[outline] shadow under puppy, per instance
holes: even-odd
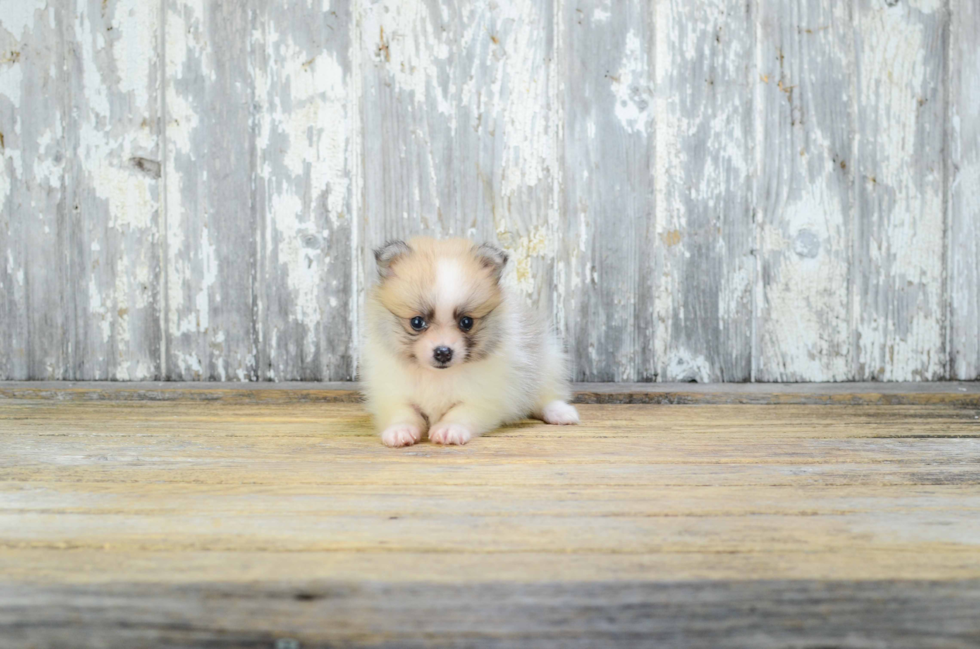
[[[552,424],[576,424],[579,420],[577,410],[568,403],[571,393],[564,355],[551,329],[500,284],[507,257],[505,252],[489,244],[478,246],[465,239],[414,238],[408,242],[392,241],[375,251],[380,281],[370,292],[366,307],[366,338],[362,355],[362,378],[368,406],[385,445],[394,447],[412,445],[427,431],[430,441],[442,444],[461,444],[504,423],[531,416]]]

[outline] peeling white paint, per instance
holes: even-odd
[[[261,102],[258,141],[268,202],[265,256],[279,264],[275,272],[284,274],[282,289],[289,291],[289,322],[302,325],[302,339],[294,342],[303,349],[298,356],[307,359],[314,358],[321,343],[322,325],[325,316],[323,300],[324,282],[332,259],[326,254],[331,244],[332,230],[349,217],[347,204],[351,182],[348,165],[350,127],[346,75],[335,54],[327,51],[308,52],[297,44],[289,34],[281,32],[275,22],[269,22],[264,35],[268,67],[255,70],[256,93]],[[279,330],[273,324],[270,357],[275,362]],[[315,220],[324,206],[329,227],[325,228]]]
[[[622,63],[616,75],[610,79],[611,87],[616,98],[615,114],[627,132],[639,131],[646,133],[651,114],[653,94],[649,84],[650,77],[646,51],[635,31],[631,29],[626,36]]]
[[[3,210],[11,191],[11,179],[7,169],[6,159],[4,156],[0,156],[0,210]]]
[[[607,22],[610,18],[612,14],[612,0],[598,0],[595,7],[593,9],[592,20],[596,22]]]
[[[36,145],[37,150],[40,155],[33,161],[33,176],[36,181],[51,187],[55,187],[61,184],[63,172],[63,164],[59,159],[58,155],[61,149],[62,125],[58,124],[44,131],[38,139]]]
[[[934,60],[927,66],[924,57],[928,38],[938,38],[939,23],[907,11],[868,9],[860,14],[860,79],[858,99],[863,116],[875,127],[872,133],[863,133],[857,151],[870,161],[861,168],[865,176],[858,179],[862,213],[872,226],[873,237],[868,246],[872,268],[884,271],[874,284],[883,284],[882,293],[903,304],[890,313],[877,312],[878,293],[855,296],[857,306],[879,316],[858,318],[858,357],[866,376],[884,380],[929,380],[941,376],[946,366],[943,357],[944,334],[943,284],[945,239],[943,210],[942,165],[937,162],[942,150],[941,137],[930,146],[930,135],[920,130],[921,121],[915,117],[926,107],[924,95],[938,69]],[[934,161],[920,159],[910,164],[911,154],[922,147],[931,148]]]
[[[387,0],[366,6],[362,17],[363,33],[374,40],[367,45],[373,51],[375,64],[383,67],[394,84],[413,98],[416,103],[437,111],[446,117],[451,127],[455,129],[456,116],[455,105],[456,83],[454,78],[442,85],[436,81],[440,78],[437,69],[453,56],[453,49],[443,27],[452,29],[448,7],[443,7],[439,15],[430,14],[430,4],[407,0]]]
[[[765,380],[774,380],[782,377],[780,364],[785,363],[794,376],[826,376],[833,380],[845,380],[851,376],[850,357],[848,346],[850,326],[845,303],[848,280],[847,249],[839,250],[842,223],[835,222],[841,215],[838,197],[829,195],[825,184],[816,183],[807,187],[800,197],[787,203],[780,216],[781,222],[794,224],[795,232],[786,232],[776,225],[764,224],[762,231],[761,247],[768,255],[779,256],[778,272],[772,273],[773,281],[765,287],[767,326],[761,341]],[[819,244],[817,252],[811,248],[801,249],[798,244],[800,232],[813,233]]]
[[[115,40],[112,47],[112,54],[119,76],[118,91],[131,96],[135,107],[147,107],[149,100],[148,87],[156,85],[156,81],[150,74],[157,64],[157,54],[153,45],[157,40],[157,31],[160,15],[160,8],[157,1],[143,0],[121,0],[115,3],[112,24],[113,32],[125,35],[141,35],[142,38],[123,38]]]
[[[663,363],[666,368],[665,372],[670,381],[708,383],[713,381],[713,375],[710,362],[702,355],[695,354],[683,348],[670,350]]]
[[[21,89],[23,81],[23,68],[19,61],[5,61],[0,63],[0,96],[6,97],[14,106],[18,106],[22,104],[22,98]],[[4,53],[0,51],[0,58]],[[22,47],[19,42],[17,46]]]
[[[547,235],[547,229],[543,226],[537,226],[526,235],[520,237],[506,249],[511,253],[511,260],[508,264],[505,276],[506,281],[526,296],[531,296],[538,287],[536,278],[533,272],[533,259],[545,257],[554,258],[553,250],[549,253],[549,241]]]
[[[258,213],[243,214],[241,223],[260,228],[246,253],[271,266],[257,271],[254,313],[242,313],[241,295],[228,296],[226,223],[214,217],[213,189],[226,182],[206,145],[212,108],[227,54],[213,39],[215,5],[198,0],[140,2],[123,0],[106,5],[106,21],[83,4],[54,31],[57,4],[26,0],[3,7],[0,33],[6,39],[65,37],[80,59],[72,77],[72,127],[28,122],[31,143],[21,138],[29,107],[16,111],[0,155],[0,206],[46,241],[61,235],[50,210],[65,185],[65,200],[81,197],[79,255],[92,269],[74,285],[89,324],[89,363],[95,378],[150,378],[156,370],[145,356],[156,307],[166,339],[177,340],[169,359],[171,376],[247,380],[257,372],[263,378],[290,379],[301,361],[329,372],[344,342],[324,339],[329,317],[357,302],[371,276],[330,277],[344,263],[346,227],[355,259],[380,236],[417,228],[497,238],[513,255],[506,279],[526,299],[552,303],[557,324],[589,316],[569,342],[584,366],[613,368],[604,376],[702,381],[739,377],[746,329],[759,325],[757,357],[798,379],[849,379],[855,366],[874,378],[931,379],[950,361],[956,373],[973,372],[980,358],[948,358],[942,344],[976,351],[976,221],[980,168],[975,146],[946,163],[927,148],[942,137],[928,90],[936,85],[946,11],[957,21],[967,0],[911,0],[893,5],[836,3],[786,55],[785,71],[773,73],[777,54],[762,46],[769,28],[799,29],[814,8],[789,9],[727,0],[571,4],[505,0],[470,6],[398,0],[354,2],[354,21],[322,38],[348,33],[351,45],[313,44],[288,21],[290,11],[346,13],[345,3],[310,0],[287,8],[258,5],[247,10],[247,60],[249,88],[232,101],[248,98],[259,168],[238,186],[255,192]],[[856,126],[845,182],[831,129],[796,123],[777,126],[788,148],[800,148],[799,161],[773,160],[758,150],[769,94],[797,111],[804,92],[862,109],[866,119]],[[25,70],[64,79],[53,43],[41,43],[20,61],[0,59],[0,102],[36,101]],[[612,40],[596,82],[580,97],[568,98],[569,42],[581,27]],[[748,193],[775,169],[799,174],[776,182],[777,219],[760,215],[757,244],[769,283],[763,286],[740,233],[756,236],[741,214],[760,205]],[[871,292],[845,294],[855,246],[846,238],[853,223],[867,224]],[[973,137],[966,108],[980,104],[980,83],[965,81],[951,97],[950,148]],[[4,289],[21,301],[27,284],[45,286],[19,248],[6,248]],[[810,87],[794,77],[800,55],[842,81]],[[159,103],[167,106],[163,180],[135,167],[133,159],[160,160]],[[64,376],[66,360],[45,350],[33,370],[37,375]],[[584,158],[612,142],[628,151],[611,164],[608,152],[577,166],[574,145]],[[382,134],[395,140],[383,146],[360,130],[381,113]],[[604,113],[578,122],[570,141],[563,130],[601,99]],[[232,325],[257,320],[258,350]],[[970,40],[966,54],[950,49],[950,75],[975,50]],[[647,154],[651,155],[650,188],[635,186]],[[848,181],[860,195],[853,210],[841,191]],[[753,284],[760,316],[745,315]],[[823,21],[848,33],[838,46]],[[946,314],[961,320],[951,335],[944,332]],[[951,229],[944,241],[942,210],[948,204]],[[651,241],[637,241],[644,223],[650,217]],[[566,190],[575,184],[583,189],[562,208]],[[860,72],[861,86],[852,94],[846,78]],[[944,302],[945,281],[956,307]],[[944,187],[944,164],[954,183]]]
[[[44,11],[49,5],[48,0],[13,0],[4,2],[3,10],[0,14],[0,26],[12,34],[18,41],[26,31],[32,31],[39,11],[44,18]],[[54,25],[53,14],[53,6],[52,11],[47,16],[52,26]]]

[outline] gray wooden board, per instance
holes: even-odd
[[[90,586],[5,584],[0,587],[0,647],[153,647],[373,647],[710,647],[714,648],[871,647],[968,649],[980,644],[980,584],[976,581],[718,581],[694,582],[479,583],[462,585],[328,582],[170,585],[118,583]]]
[[[342,2],[328,8],[299,4],[259,3],[255,13],[256,31],[252,37],[255,60],[253,72],[256,150],[255,194],[259,245],[256,301],[257,335],[257,371],[262,380],[348,380],[354,377],[354,332],[351,293],[353,269],[352,230],[351,127],[352,111],[348,100],[350,77],[349,6]]]
[[[166,32],[165,53],[166,159],[163,164],[166,190],[166,258],[165,377],[180,380],[258,379],[256,306],[257,242],[257,208],[255,200],[256,155],[253,116],[254,87],[250,38],[254,25],[251,3],[213,3],[202,0],[168,0],[166,4]]]
[[[637,379],[636,344],[639,337],[635,307],[652,303],[653,294],[641,295],[638,268],[645,241],[638,237],[653,221],[650,167],[650,130],[652,126],[651,4],[640,1],[617,4],[561,3],[564,93],[564,161],[562,211],[564,218],[562,254],[558,262],[562,317],[577,380],[624,381]],[[642,374],[651,379],[656,373],[647,367]]]
[[[967,380],[980,380],[980,200],[980,133],[980,49],[980,5],[972,0],[950,0],[950,23],[948,133],[948,234],[949,330],[950,360],[949,377]]]
[[[67,181],[68,152],[65,134],[69,121],[69,81],[65,70],[67,15],[63,1],[46,8],[41,2],[17,2],[5,1],[0,12],[0,164],[0,354],[0,373],[9,378],[54,379],[71,378],[72,361],[68,338],[62,334],[72,326],[74,315],[67,291],[71,244],[67,223],[69,216]]]
[[[946,374],[945,292],[944,287],[945,229],[944,209],[945,177],[944,145],[948,17],[944,3],[859,0],[855,3],[857,124],[855,185],[856,213],[854,236],[854,344],[855,378],[862,380],[933,380]]]
[[[96,0],[73,0],[65,3],[66,67],[70,105],[65,134],[67,146],[65,238],[61,253],[67,257],[68,267],[61,289],[69,320],[62,334],[70,349],[70,365],[65,370],[66,377],[121,380],[161,379],[161,194],[162,190],[160,101],[162,66],[157,45],[162,33],[160,0],[129,4]]]
[[[458,155],[454,137],[458,127],[456,115],[460,32],[459,7],[451,0],[416,2],[386,0],[364,3],[358,29],[360,71],[362,88],[361,107],[364,149],[363,210],[364,241],[367,248],[379,245],[389,238],[406,238],[416,234],[466,234],[465,223],[458,211]],[[364,255],[370,266],[374,257]]]
[[[736,0],[715,0],[695,3],[673,0],[655,4],[655,162],[653,166],[657,210],[656,227],[659,241],[653,242],[662,258],[654,307],[659,325],[655,345],[659,380],[742,381],[751,379],[755,231],[751,195],[751,159],[753,124],[751,105],[754,74],[754,5]]]
[[[851,355],[850,291],[854,116],[852,91],[854,56],[849,4],[813,0],[797,3],[767,0],[760,3],[757,27],[757,77],[751,80],[756,90],[756,207],[759,230],[759,272],[755,282],[757,291],[755,379],[763,381],[799,381],[818,374],[829,380],[848,380],[854,377]]]
[[[455,65],[457,91],[454,139],[457,157],[457,225],[450,232],[482,240],[495,241],[512,252],[505,280],[514,284],[520,297],[557,316],[554,300],[554,271],[556,252],[562,248],[556,240],[560,210],[555,193],[561,167],[559,138],[561,102],[556,95],[561,75],[557,70],[556,3],[551,0],[513,0],[493,3],[460,2],[458,11],[461,27],[459,52]]]
[[[703,0],[683,2],[391,0],[289,4],[187,0],[0,0],[0,379],[347,380],[356,377],[360,303],[374,273],[370,249],[386,239],[422,233],[495,240],[512,253],[507,278],[522,299],[539,304],[566,339],[576,380],[653,381],[795,381],[976,379],[980,374],[980,240],[978,18],[971,0],[858,0],[852,3]]]

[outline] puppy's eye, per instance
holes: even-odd
[[[411,319],[410,324],[412,328],[416,331],[420,331],[424,329],[426,325],[425,319],[420,316],[416,316]]]
[[[472,318],[468,316],[462,316],[459,321],[459,326],[462,331],[469,331],[473,326],[474,322]]]

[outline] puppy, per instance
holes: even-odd
[[[530,416],[552,424],[578,424],[578,411],[568,403],[571,393],[564,356],[556,339],[544,322],[530,313],[500,285],[508,255],[490,244],[476,245],[465,239],[414,238],[408,242],[392,241],[375,251],[380,280],[368,296],[365,315],[367,327],[362,357],[362,378],[368,404],[384,444],[393,448],[418,443],[427,430],[430,441],[441,444],[462,444],[505,423]]]

